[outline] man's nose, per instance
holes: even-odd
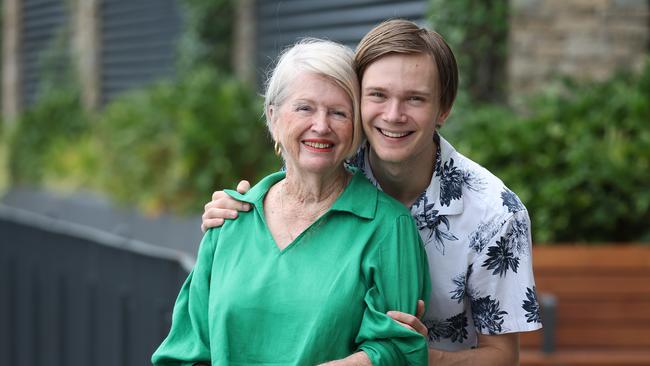
[[[405,122],[401,104],[399,100],[393,100],[386,104],[386,108],[383,115],[386,122],[397,123],[401,122]]]

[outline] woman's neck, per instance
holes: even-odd
[[[285,180],[282,183],[282,198],[291,203],[294,208],[296,204],[303,207],[308,207],[312,205],[319,205],[325,203],[332,203],[344,189],[348,181],[349,173],[342,167],[328,174],[309,174],[301,173],[288,169]]]

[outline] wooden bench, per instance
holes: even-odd
[[[521,338],[521,365],[557,366],[588,365],[609,366],[650,365],[650,246],[636,245],[568,246],[537,246],[533,253],[534,268],[538,294],[551,294],[556,299],[554,327],[552,316],[545,314],[550,310],[548,305],[543,314],[549,317],[546,330],[525,334]],[[551,352],[542,350],[543,332],[551,339],[544,347],[555,350]]]

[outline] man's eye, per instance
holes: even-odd
[[[424,100],[424,98],[419,96],[412,96],[407,100],[412,101],[419,102],[423,102]]]
[[[373,97],[382,98],[384,97],[384,94],[380,92],[376,91],[372,92],[371,93],[370,91],[369,96]]]

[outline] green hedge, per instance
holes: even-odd
[[[279,161],[274,155],[262,116],[261,99],[235,79],[220,75],[212,68],[204,67],[189,73],[178,83],[163,83],[148,89],[125,95],[107,107],[100,118],[97,127],[103,169],[102,188],[123,202],[137,204],[150,211],[166,210],[185,212],[198,212],[214,189],[234,186],[239,179],[257,180],[269,172],[279,167]]]
[[[522,118],[507,108],[493,105],[477,106],[458,105],[442,132],[458,149],[493,172],[516,192],[528,207],[533,224],[534,241],[539,242],[607,241],[650,241],[650,110],[650,59],[641,75],[620,75],[605,83],[579,84],[565,81],[563,93],[538,97],[531,105],[529,115]]]

